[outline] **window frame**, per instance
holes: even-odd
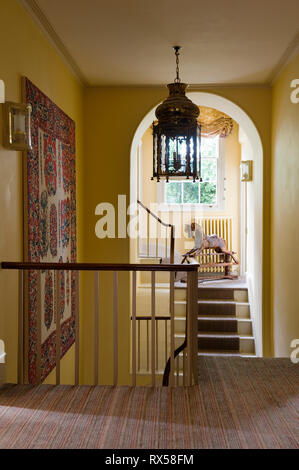
[[[219,138],[219,155],[217,159],[217,200],[215,205],[204,204],[198,203],[165,203],[165,185],[167,184],[165,179],[161,180],[157,184],[157,198],[159,206],[159,211],[164,212],[187,211],[193,211],[200,208],[205,211],[214,212],[225,211],[225,183],[226,179],[225,174],[225,138]],[[177,178],[172,181],[184,182],[187,179],[183,178]]]

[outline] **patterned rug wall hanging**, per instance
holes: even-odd
[[[25,226],[24,255],[25,261],[36,262],[76,262],[76,216],[75,123],[31,82],[25,77],[23,83],[24,101],[32,105],[32,150],[27,152],[24,165],[25,181]],[[76,280],[74,271],[42,271],[40,284],[37,271],[30,271],[26,279],[25,288],[26,321],[25,330],[25,370],[29,383],[36,383],[38,378],[37,365],[37,339],[39,330],[41,337],[41,380],[44,380],[56,365],[56,275],[60,276],[60,296],[58,306],[60,311],[61,327],[61,358],[75,341]],[[41,314],[40,330],[37,321],[39,309]]]

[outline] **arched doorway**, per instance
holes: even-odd
[[[217,109],[228,115],[239,124],[240,130],[239,140],[241,145],[241,160],[253,160],[253,181],[243,184],[241,195],[241,255],[243,272],[246,271],[252,314],[254,321],[256,344],[256,352],[258,356],[262,356],[262,326],[263,322],[262,299],[263,259],[263,149],[260,136],[252,119],[237,105],[231,101],[219,95],[205,92],[191,92],[186,95],[196,104]],[[137,152],[139,143],[143,135],[155,119],[155,107],[143,118],[136,131],[132,142],[130,160],[130,203],[134,204],[137,200]],[[135,261],[134,255],[136,247],[131,239],[130,250],[131,261]]]

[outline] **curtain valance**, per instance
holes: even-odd
[[[233,126],[233,119],[224,113],[213,108],[203,106],[199,106],[200,112],[199,116],[198,121],[201,126],[201,133],[202,137],[214,137],[218,135],[221,137],[227,137],[232,132]]]

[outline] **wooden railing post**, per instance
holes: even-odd
[[[198,325],[197,327],[198,319],[198,275],[197,270],[193,272],[188,272],[187,277],[188,286],[187,289],[187,318],[188,330],[187,334],[188,348],[188,355],[187,359],[188,365],[188,385],[192,385],[192,375],[193,377],[193,383],[198,385]]]
[[[98,339],[99,335],[99,273],[97,270],[94,274],[94,385],[98,385],[98,365],[99,357],[98,359],[99,349]]]
[[[158,234],[159,230],[159,225],[157,221],[156,223],[156,240],[155,244],[156,250],[156,255],[157,259],[159,255],[159,232]]]
[[[19,270],[19,305],[18,328],[18,384],[24,384],[24,317],[25,319],[24,312],[24,271]]]
[[[37,271],[37,321],[36,326],[37,330],[36,347],[37,351],[36,360],[36,370],[37,384],[41,384],[41,271]]]
[[[147,257],[151,256],[150,255],[150,220],[149,216],[150,214],[151,213],[147,212]]]
[[[55,291],[56,299],[56,385],[60,385],[60,353],[61,341],[60,320],[60,270],[56,270],[56,287]]]
[[[192,316],[191,311],[191,282],[190,273],[188,273],[187,276],[187,310],[186,315],[187,329],[186,333],[187,339],[187,385],[190,386],[192,385],[192,376],[191,372],[192,368],[192,325],[191,320]]]
[[[79,336],[80,330],[80,271],[75,271],[76,295],[75,316],[75,385],[79,385],[79,360],[80,340]]]
[[[175,227],[173,224],[171,227],[171,232],[170,249],[170,263],[173,264],[174,264],[174,253],[175,235]]]
[[[175,361],[175,338],[174,317],[174,277],[175,273],[174,272],[170,272],[170,385],[174,387],[174,383]]]
[[[132,386],[136,386],[136,289],[136,271],[133,271],[132,276]],[[140,349],[140,344],[139,346],[139,351]],[[140,326],[140,321],[139,324]],[[139,353],[140,355],[140,350]]]
[[[156,385],[155,384],[155,375],[156,371],[155,370],[156,363],[155,346],[156,348],[155,341],[156,329],[155,320],[155,314],[156,310],[155,299],[155,271],[152,271],[151,276],[151,353],[152,353],[151,357],[152,379],[152,386]]]
[[[114,363],[113,370],[113,385],[116,386],[118,382],[118,272],[116,271],[114,272],[113,291],[113,328],[114,356],[113,365]]]
[[[75,384],[79,384],[79,271],[93,271],[95,275],[94,324],[94,381],[98,384],[98,360],[99,340],[98,333],[99,311],[99,271],[109,271],[114,273],[113,292],[113,384],[118,385],[119,350],[118,337],[118,271],[133,272],[133,281],[132,332],[133,336],[132,349],[132,383],[136,384],[136,369],[140,372],[140,355],[141,343],[140,320],[146,320],[147,370],[150,371],[150,363],[153,386],[157,380],[157,371],[159,367],[159,348],[158,339],[162,336],[159,332],[158,325],[158,320],[164,321],[165,351],[165,360],[168,354],[168,342],[170,342],[170,355],[166,365],[163,377],[163,385],[167,385],[170,374],[170,384],[175,386],[175,382],[180,385],[180,363],[178,355],[183,351],[183,382],[192,385],[192,375],[195,384],[197,381],[197,314],[198,292],[198,276],[196,267],[189,265],[157,264],[141,264],[111,263],[36,263],[26,262],[22,263],[2,262],[1,269],[18,269],[22,272],[27,271],[37,271],[36,280],[37,295],[36,302],[36,333],[37,337],[36,358],[36,384],[41,383],[42,376],[41,361],[41,288],[42,271],[55,271],[55,299],[56,341],[56,384],[60,385],[61,359],[61,274],[64,270],[72,272],[72,281],[75,275],[76,300],[75,359]],[[175,288],[175,271],[188,273],[187,280],[187,330],[184,342],[175,350],[175,302],[174,298]],[[136,300],[137,292],[136,279],[138,271],[152,272],[151,293],[151,315],[144,318],[137,316],[136,307]],[[155,281],[155,272],[168,272],[170,277],[169,291],[170,295],[169,316],[165,317],[156,316]],[[20,384],[24,376],[23,363],[23,324],[24,320],[23,287],[23,274],[20,273],[20,288],[19,317],[20,323],[18,344],[19,350],[19,362],[18,377]],[[168,325],[170,325],[170,341],[168,335]],[[151,337],[151,355],[150,352],[150,339]],[[136,345],[136,335],[139,341]]]
[[[169,256],[168,255],[168,228],[172,229],[171,230],[170,239],[169,245],[170,243],[170,249],[169,247],[170,253],[169,252],[170,260],[170,264],[174,264],[174,256],[175,234],[175,226],[169,223],[164,223],[160,218],[144,205],[141,201],[137,200],[137,204],[145,210],[147,214],[147,247],[146,249],[147,257],[150,257],[150,248],[149,244],[150,238],[150,216],[157,221],[157,223],[165,227],[165,257]],[[156,242],[155,251],[156,257],[158,257],[159,249],[158,230],[158,226],[157,224],[156,235]],[[139,249],[139,255],[140,253],[140,247]]]

